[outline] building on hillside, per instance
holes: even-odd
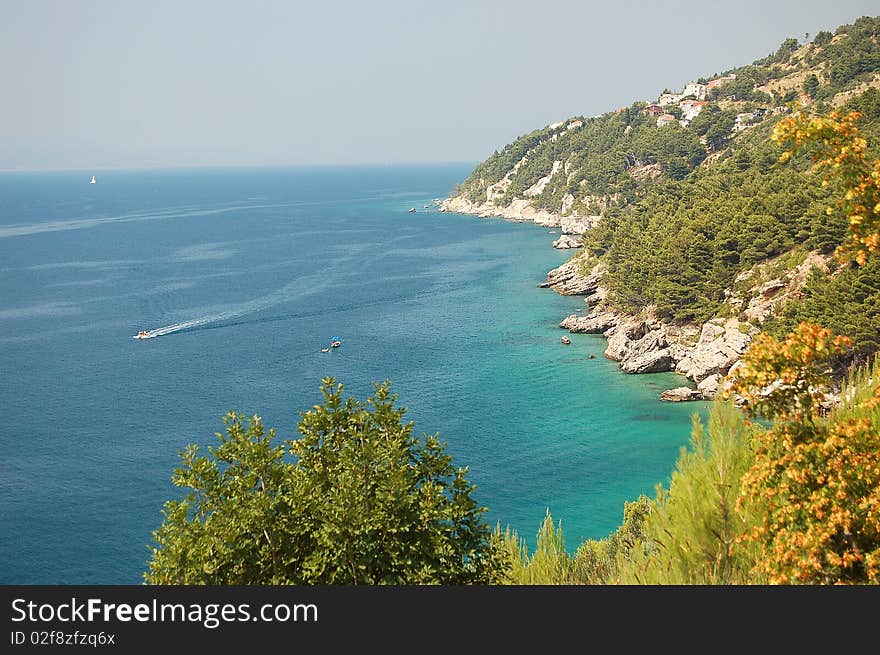
[[[698,116],[705,106],[709,104],[706,100],[682,100],[678,105],[681,109],[681,121],[682,127],[686,127],[688,123],[689,123]]]
[[[682,93],[682,97],[692,97],[698,100],[702,100],[705,99],[708,85],[697,82],[691,82],[684,86],[684,89]]]
[[[752,125],[757,115],[751,111],[737,114],[734,125],[732,129],[733,133],[739,132],[746,129]]]
[[[649,115],[658,116],[665,113],[662,107],[658,104],[650,104],[642,110],[643,112]]]
[[[703,107],[707,105],[708,101],[703,100],[685,99],[679,103],[679,107],[684,111],[688,111],[692,109],[697,106]]]
[[[569,130],[577,128],[583,126],[583,121],[579,119],[573,121],[568,124],[566,129]]]
[[[675,116],[668,114],[661,114],[657,119],[656,124],[658,127],[662,127],[668,124],[676,122]]]
[[[678,105],[684,114],[692,114],[695,116],[710,103],[708,101],[690,100],[684,100]]]
[[[563,121],[559,121],[553,123],[548,126],[548,129],[552,130],[557,129],[563,126],[565,122]]]
[[[708,101],[691,101],[685,100],[680,103],[679,106],[682,110],[682,118],[680,122],[681,126],[687,126],[691,120],[700,114],[704,107],[708,105]]]
[[[683,97],[683,96],[679,94],[664,93],[659,96],[657,103],[659,105],[662,107],[679,102]]]

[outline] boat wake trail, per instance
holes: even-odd
[[[317,292],[322,283],[317,276],[306,276],[299,279],[266,296],[242,304],[229,310],[183,321],[150,330],[142,331],[136,338],[145,339],[168,335],[180,332],[201,329],[218,324],[226,325],[246,315],[257,312],[299,296],[305,291]]]
[[[209,316],[185,321],[147,331],[145,338],[149,338],[167,335],[173,333],[198,327],[229,318],[234,318],[235,316],[218,315],[214,316]]]
[[[140,332],[133,338],[140,339],[148,339],[194,329],[209,325],[216,322],[225,321],[236,318],[242,315],[244,311],[239,312],[237,311],[201,317],[173,324],[150,330]]]
[[[285,321],[356,310],[380,304],[428,299],[436,297],[438,289],[414,293],[392,293],[374,298],[323,307],[314,307],[297,312],[271,315],[248,316],[296,298],[300,306],[308,306],[308,297],[318,297],[325,293],[326,280],[316,275],[302,278],[268,295],[243,304],[232,309],[184,321],[142,332],[136,338],[147,339],[187,331],[203,330],[230,327],[246,324]],[[448,292],[467,287],[463,284],[452,284],[441,291]]]

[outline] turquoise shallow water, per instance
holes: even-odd
[[[561,346],[558,321],[585,305],[535,285],[570,255],[550,247],[555,236],[535,225],[433,212],[423,209],[469,173],[469,166],[97,172],[96,185],[88,185],[89,173],[0,174],[0,440],[6,461],[0,483],[0,583],[139,583],[152,530],[160,524],[162,503],[179,492],[169,483],[179,450],[190,442],[211,443],[227,409],[259,415],[283,437],[294,435],[299,412],[320,401],[320,378],[335,375],[352,395],[366,397],[375,381],[390,379],[418,432],[440,432],[457,464],[469,466],[478,501],[489,508],[487,519],[515,528],[531,544],[547,509],[561,522],[571,551],[582,538],[605,536],[621,522],[623,502],[666,481],[690,429],[690,415],[703,405],[660,403],[656,394],[682,380],[671,374],[627,376],[603,356],[602,337],[572,334],[572,346]],[[144,341],[130,339],[138,330],[158,330],[165,335]],[[338,333],[344,346],[325,354],[319,349]]]

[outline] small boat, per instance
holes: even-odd
[[[588,357],[588,359],[595,359],[595,355],[594,353],[590,353]]]
[[[417,211],[415,207],[413,207],[408,210],[408,213],[415,213]]]
[[[424,207],[422,208],[428,209],[429,207],[430,206],[426,204],[422,206]]]
[[[96,184],[96,179],[94,175],[93,175],[90,180],[90,184]]]
[[[565,345],[570,345],[571,343],[570,337],[564,336],[561,339],[561,343]]]
[[[321,349],[321,352],[325,353],[329,352],[330,349],[326,347],[325,347]]]
[[[141,330],[143,331],[140,331],[134,336],[131,338],[138,339],[143,339],[150,338],[149,332]]]
[[[341,346],[341,339],[337,336],[333,336],[335,337],[331,337],[330,346],[334,348]]]

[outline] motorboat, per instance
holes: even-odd
[[[150,334],[146,331],[141,330],[143,331],[140,331],[134,336],[131,338],[138,339],[145,339],[150,338]]]

